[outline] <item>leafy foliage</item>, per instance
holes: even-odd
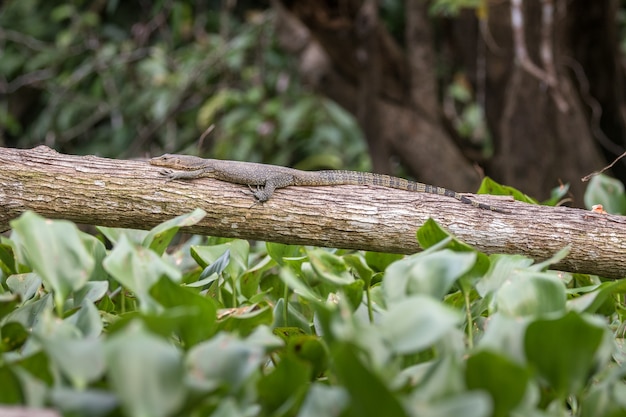
[[[96,3],[25,0],[0,3],[0,39],[2,46],[0,65],[0,93],[6,94],[11,105],[0,105],[0,141],[16,147],[30,147],[43,142],[62,152],[125,157],[148,153],[179,152],[196,154],[208,151],[216,158],[258,161],[309,168],[367,168],[365,146],[354,118],[330,101],[307,92],[300,85],[292,58],[280,50],[274,37],[272,12],[247,6],[247,13],[226,8],[221,10],[214,4],[207,6],[188,0],[172,2],[123,2],[108,0]],[[215,128],[205,139],[202,135],[210,128]]]
[[[253,246],[241,240],[211,239],[204,243],[194,239],[171,246],[177,228],[199,221],[205,215],[199,210],[165,223],[148,232],[100,228],[110,247],[63,221],[50,221],[28,212],[12,223],[14,233],[0,242],[0,387],[0,403],[55,407],[68,415],[101,416],[249,415],[270,416],[396,416],[621,415],[626,412],[624,389],[623,296],[626,286],[623,281],[605,282],[599,277],[574,275],[545,269],[565,255],[566,249],[540,265],[523,256],[496,255],[488,256],[457,240],[431,220],[416,233],[424,252],[410,256],[319,249],[270,243]]]

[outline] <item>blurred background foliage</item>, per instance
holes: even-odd
[[[24,148],[44,144],[66,153],[125,158],[176,152],[240,160],[259,161],[308,169],[331,168],[369,169],[369,164],[362,135],[352,116],[334,103],[302,86],[297,74],[295,60],[278,48],[274,34],[273,17],[268,2],[222,1],[151,1],[123,2],[118,0],[78,1],[19,0],[1,3],[0,11],[0,145]]]

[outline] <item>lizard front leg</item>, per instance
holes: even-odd
[[[294,180],[292,175],[274,175],[266,179],[264,184],[249,184],[248,185],[251,191],[257,202],[262,203],[268,201],[274,192],[278,188],[282,188],[294,184]],[[256,185],[256,190],[251,186]]]
[[[161,175],[166,177],[168,181],[179,179],[194,179],[202,177],[206,173],[206,169],[201,169],[189,171],[176,171],[169,169],[162,169],[160,172]]]

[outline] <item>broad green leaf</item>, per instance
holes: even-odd
[[[365,258],[366,262],[369,267],[376,272],[381,272],[385,270],[389,265],[398,260],[404,258],[404,255],[397,254],[393,254],[377,252],[365,252]]]
[[[283,355],[274,370],[260,379],[257,384],[257,391],[259,396],[259,400],[265,411],[266,415],[282,414],[277,410],[289,410],[294,409],[299,404],[306,392],[312,373],[311,364],[295,357],[294,355],[288,353]]]
[[[215,332],[217,328],[217,308],[216,304],[212,299],[204,297],[189,289],[179,285],[166,278],[161,278],[157,284],[153,286],[150,292],[151,296],[161,305],[167,308],[180,307],[187,307],[187,313],[180,319],[178,332],[183,343],[188,348],[202,341],[210,338]]]
[[[99,312],[90,299],[84,299],[78,310],[72,315],[65,320],[66,322],[74,325],[79,330],[80,330],[84,338],[95,338],[101,335],[103,328],[103,324]]]
[[[0,327],[0,352],[6,352],[16,350],[23,346],[31,334],[19,323],[15,322],[10,322]]]
[[[126,414],[130,416],[147,417],[163,417],[171,415],[180,408],[185,398],[184,368],[181,352],[172,344],[147,332],[140,321],[133,321],[125,329],[110,336],[105,343],[106,360],[108,371],[107,375],[111,389],[116,393]]]
[[[224,389],[230,393],[237,393],[250,379],[259,374],[260,367],[267,359],[264,348],[259,345],[226,333],[220,332],[211,339],[196,345],[189,352],[185,360],[190,382],[193,387],[203,392],[210,392],[220,388]]]
[[[515,278],[502,287],[496,294],[496,305],[498,311],[508,315],[517,317],[528,315],[537,315],[561,312],[565,312],[566,298],[565,287],[563,283],[552,274],[536,272],[519,271],[515,274]]]
[[[23,395],[20,381],[16,375],[6,363],[1,365],[0,366],[0,385],[3,389],[0,389],[0,404],[13,404],[18,405],[23,403]]]
[[[96,226],[97,230],[101,232],[107,240],[109,240],[114,246],[124,237],[128,240],[134,244],[139,245],[144,241],[149,232],[144,230],[129,229],[123,228],[115,228],[100,226]]]
[[[32,272],[25,274],[15,274],[7,278],[6,283],[13,294],[19,294],[22,303],[31,299],[35,294],[41,285],[41,278],[36,274]]]
[[[49,400],[54,407],[66,415],[97,417],[109,415],[119,404],[118,400],[113,393],[102,389],[94,389],[78,390],[72,389],[62,386],[54,386],[49,393]]]
[[[179,281],[181,277],[181,272],[167,263],[153,251],[130,243],[126,237],[123,236],[118,243],[104,261],[104,267],[108,273],[124,286],[135,293],[141,302],[141,306],[144,311],[154,308],[154,302],[149,295],[150,288],[164,275],[175,281]]]
[[[472,269],[467,272],[467,276],[472,278],[482,276],[488,269],[490,265],[489,258],[484,253],[476,251],[476,249],[458,239],[432,219],[429,218],[417,231],[417,239],[421,247],[425,249],[434,249],[434,246],[443,245],[441,249],[446,248],[458,252],[471,252],[476,254],[476,259]]]
[[[50,369],[51,360],[47,354],[42,350],[40,350],[30,355],[21,358],[11,364],[15,365],[14,370],[22,370],[30,375],[34,379],[48,386],[52,385],[54,381],[53,375]],[[22,377],[24,391],[27,391],[31,388],[38,389],[35,387],[31,387],[33,381],[24,381]]]
[[[626,280],[624,279],[610,282],[604,282],[601,284],[590,288],[590,292],[579,297],[568,300],[567,303],[568,308],[581,312],[594,313],[606,302],[611,295],[616,294],[621,294],[626,293]]]
[[[578,313],[572,311],[560,318],[539,320],[530,323],[527,328],[524,343],[527,360],[532,367],[554,391],[557,398],[564,399],[571,394],[577,395],[588,382],[596,363],[595,358],[607,330],[584,318]]]
[[[315,271],[322,280],[333,285],[338,286],[348,285],[354,281],[352,275],[348,272],[348,268],[345,262],[342,258],[323,249],[314,249],[306,251],[310,262]]]
[[[302,334],[291,335],[287,340],[287,352],[297,358],[311,365],[312,378],[316,378],[322,375],[327,369],[329,361],[327,348],[318,336]]]
[[[59,220],[47,220],[33,212],[27,211],[16,220],[10,222],[14,232],[13,238],[19,241],[20,254],[32,268],[54,292],[54,300],[58,315],[62,313],[65,300],[70,293],[79,289],[87,282],[95,266],[95,261],[86,247],[80,232],[76,226],[71,222]]]
[[[297,294],[302,297],[310,301],[319,302],[323,302],[320,296],[313,291],[310,287],[296,276],[291,270],[287,268],[283,268],[280,272],[280,277],[283,282]]]
[[[224,244],[209,246],[192,246],[191,251],[193,258],[204,268],[214,263],[228,250],[230,251],[230,261],[225,270],[231,278],[238,278],[248,269],[248,258],[250,247],[249,242],[244,240],[233,240]]]
[[[0,293],[0,323],[6,322],[4,319],[6,315],[15,314],[15,307],[20,304],[20,299],[19,294],[5,293]]]
[[[493,417],[506,417],[521,401],[525,394],[530,377],[529,370],[513,362],[506,357],[494,352],[484,350],[474,354],[468,358],[466,366],[466,381],[468,389],[472,390],[481,389],[486,391],[490,394],[493,401]]]
[[[498,195],[513,196],[515,200],[524,202],[532,204],[538,204],[538,201],[514,188],[509,186],[505,186],[498,183],[488,177],[485,177],[482,182],[476,194],[485,194]]]
[[[181,227],[186,227],[194,225],[201,221],[206,216],[206,212],[198,207],[193,212],[178,216],[160,224],[153,228],[145,237],[142,245],[155,251],[157,254],[162,255],[172,239]]]
[[[601,204],[605,211],[614,214],[622,214],[626,213],[626,196],[623,183],[616,179],[601,174],[593,177],[590,181],[584,195],[584,201],[586,209],[590,209],[595,205]]]
[[[498,290],[515,275],[518,270],[522,270],[527,268],[534,263],[532,259],[521,255],[503,255],[497,254],[490,256],[490,267],[483,277],[476,285],[476,289],[480,296],[484,298],[489,294]]]
[[[78,305],[85,300],[89,300],[95,303],[103,298],[106,294],[108,290],[109,285],[109,281],[89,281],[86,285],[74,294],[74,304]]]
[[[400,354],[406,354],[418,352],[430,346],[454,328],[462,321],[459,313],[451,309],[442,303],[434,300],[430,297],[425,295],[414,295],[389,305],[389,310],[382,315],[378,327],[381,334],[391,349]]]
[[[281,328],[298,328],[306,334],[312,334],[310,320],[305,317],[289,301],[287,304],[287,309],[285,312],[285,298],[280,298],[276,303],[273,314],[274,316],[274,320],[272,326],[274,329]]]
[[[358,254],[347,255],[343,258],[346,263],[352,270],[356,272],[358,276],[364,283],[364,287],[370,287],[373,278],[376,273],[368,266],[364,257],[362,254],[358,253]]]
[[[17,265],[16,261],[13,247],[14,243],[3,237],[0,237],[2,239],[2,243],[0,243],[0,270],[7,276],[17,273]],[[2,290],[0,288],[0,293]]]
[[[492,405],[490,399],[487,394],[481,391],[470,391],[466,392],[444,398],[439,401],[426,404],[420,404],[414,407],[416,415],[421,415],[431,417],[456,417],[460,416],[467,417],[488,417],[492,415]]]
[[[268,254],[277,264],[281,266],[285,266],[285,258],[300,258],[305,259],[304,252],[302,246],[298,245],[287,245],[278,243],[266,242],[266,249]]]
[[[44,314],[51,311],[53,307],[53,302],[51,294],[46,294],[40,299],[26,304],[14,310],[4,318],[3,323],[13,322],[17,322],[26,328],[29,329],[35,326],[41,319]]]
[[[74,387],[80,390],[85,389],[88,384],[100,378],[104,371],[105,365],[102,341],[98,338],[86,338],[82,336],[80,330],[68,321],[59,321],[48,312],[42,318],[34,332],[34,335],[50,358],[52,365],[57,367],[71,382]]]
[[[390,390],[386,383],[363,363],[361,352],[354,345],[347,343],[340,343],[332,348],[331,353],[334,371],[339,381],[349,394],[351,400],[348,405],[349,415],[364,417],[407,417],[408,413],[404,409],[399,399]]]
[[[525,318],[512,317],[498,313],[494,313],[490,317],[483,336],[478,343],[478,347],[482,349],[506,354],[509,358],[520,364],[525,363],[524,342],[525,334],[527,326],[531,319],[527,317]]]
[[[342,413],[344,409],[348,406],[350,398],[344,387],[340,386],[330,386],[318,383],[313,383],[309,389],[306,397],[298,414],[299,417],[318,417],[322,416],[329,417],[339,417]]]
[[[385,278],[382,283],[387,305],[391,305],[393,303],[416,294],[429,295],[436,299],[442,299],[450,290],[456,281],[473,267],[476,260],[476,252],[454,252],[450,250],[442,250],[437,252],[416,254],[393,263],[387,268]]]

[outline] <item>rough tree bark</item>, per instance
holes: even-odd
[[[612,278],[626,277],[626,218],[563,207],[552,208],[481,196],[480,200],[512,211],[506,214],[473,208],[447,197],[376,187],[351,186],[313,187],[288,187],[277,191],[269,202],[251,207],[251,197],[243,193],[246,187],[205,178],[192,181],[165,181],[159,170],[146,162],[63,155],[43,146],[30,150],[0,148],[0,226],[7,228],[8,223],[26,210],[32,210],[46,217],[67,219],[80,223],[146,229],[199,207],[207,212],[203,221],[185,230],[193,233],[299,244],[413,254],[420,249],[415,237],[416,230],[430,217],[462,240],[486,253],[508,253],[526,255],[540,262],[569,244],[571,253],[555,267],[568,271],[598,274]]]
[[[617,36],[611,11],[617,8],[614,0],[595,2],[556,0],[531,1],[513,0],[508,2],[487,2],[488,10],[478,18],[474,9],[451,21],[440,34],[442,48],[450,52],[452,63],[466,70],[478,100],[485,105],[487,123],[495,144],[495,157],[490,161],[481,161],[487,173],[499,181],[516,187],[538,198],[546,198],[559,181],[570,183],[575,205],[581,205],[584,188],[581,177],[607,164],[598,142],[605,126],[610,128],[609,135],[622,134],[624,124],[619,112],[621,73],[614,57],[604,69],[590,58],[597,46],[582,41],[584,23],[605,22],[594,26],[594,36],[603,41],[601,56],[617,55]],[[437,58],[430,28],[433,21],[427,14],[429,2],[421,0],[405,0],[406,32],[403,47],[379,22],[376,32],[379,48],[377,56],[379,64],[371,64],[366,70],[379,67],[377,105],[368,107],[379,128],[378,137],[372,138],[366,125],[362,123],[371,148],[373,139],[387,144],[389,153],[398,158],[418,179],[464,190],[475,188],[479,176],[467,157],[473,153],[470,149],[462,149],[441,115],[441,94],[438,90]],[[310,75],[317,88],[357,116],[364,105],[359,100],[363,90],[373,86],[364,84],[363,66],[359,65],[363,49],[357,40],[360,12],[371,3],[365,0],[305,2],[290,0],[274,0],[280,22],[293,21],[278,34],[287,46],[297,24],[300,37],[299,51],[310,58],[309,50],[316,48],[317,65],[310,59],[302,68],[305,78]],[[596,68],[592,74],[608,75],[613,90],[604,83],[584,91],[587,68]],[[391,169],[380,161],[386,154],[373,155],[375,168],[385,171]],[[607,104],[608,114],[597,114],[597,108]],[[593,94],[598,94],[601,100],[594,109]],[[623,148],[618,145],[611,150],[612,155]]]

